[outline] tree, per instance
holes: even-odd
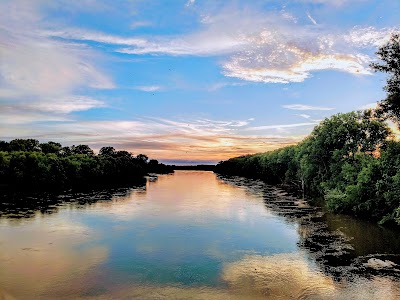
[[[117,153],[116,152],[114,147],[106,146],[108,147],[102,147],[99,152],[99,155],[104,156],[113,156]]]
[[[386,44],[379,48],[376,54],[381,61],[377,63],[372,63],[370,66],[377,72],[383,72],[389,74],[384,90],[387,92],[387,98],[380,102],[378,112],[391,119],[397,123],[400,127],[400,33],[394,33]]]
[[[140,163],[147,164],[148,160],[148,156],[147,156],[143,154],[140,154],[136,156],[136,158]]]
[[[87,145],[81,145],[75,146],[74,144],[71,148],[72,153],[75,154],[82,154],[90,156],[93,156],[94,154],[93,150]]]
[[[43,153],[59,153],[62,147],[60,143],[55,143],[57,142],[48,141],[50,142],[40,144],[40,147]]]
[[[70,147],[66,146],[64,147],[62,147],[59,152],[60,155],[65,157],[71,155],[72,155],[72,151]]]
[[[15,139],[9,142],[9,150],[12,151],[29,151],[27,152],[36,151],[41,151],[39,144],[39,141],[35,139]]]
[[[4,141],[0,141],[0,151],[9,151],[9,143]]]

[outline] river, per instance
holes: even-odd
[[[0,222],[0,299],[101,299],[386,299],[400,299],[400,282],[397,272],[400,247],[398,232],[347,217],[324,214],[320,210],[306,209],[307,214],[295,212],[278,203],[276,199],[292,199],[291,196],[257,181],[238,178],[224,178],[208,171],[178,171],[174,174],[148,178],[146,182],[136,187],[46,196],[42,199],[31,197],[15,206],[6,205],[7,199],[2,199]],[[389,272],[381,272],[381,266],[371,268],[372,262],[386,262],[390,264]]]

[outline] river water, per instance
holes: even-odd
[[[320,249],[310,246],[309,232],[323,227],[325,231],[341,230],[352,256],[363,256],[364,262],[373,254],[382,253],[392,255],[395,261],[400,249],[397,232],[348,218],[321,214],[315,226],[303,221],[304,217],[294,219],[269,206],[266,186],[259,181],[225,179],[204,171],[177,171],[173,174],[150,178],[143,184],[136,187],[49,196],[39,199],[32,197],[14,207],[2,204],[0,222],[0,298],[11,299],[386,299],[400,299],[400,282],[396,276],[397,264],[390,273],[370,272],[366,275],[361,272],[338,271],[317,253]]]

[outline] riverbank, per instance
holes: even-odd
[[[135,156],[130,152],[122,150],[117,151],[112,147],[102,147],[97,155],[88,145],[65,147],[53,142],[41,143],[33,139],[19,139],[8,142],[0,141],[0,182],[11,190],[58,191],[72,188],[79,189],[101,186],[125,185],[139,180],[149,173],[167,174],[173,172],[172,168],[141,154]]]
[[[283,184],[295,186],[302,191],[303,195],[312,198],[319,197],[324,199],[324,204],[330,211],[352,215],[356,217],[375,221],[381,224],[400,224],[400,143],[390,138],[391,131],[383,121],[376,118],[371,110],[357,113],[338,114],[326,119],[319,124],[308,137],[298,144],[269,152],[243,156],[230,159],[219,163],[214,170],[219,174],[234,175],[260,179],[270,184]]]
[[[240,186],[252,192],[263,193],[265,205],[276,214],[283,216],[291,223],[299,224],[298,230],[300,238],[298,244],[300,248],[306,250],[312,259],[316,261],[323,272],[338,281],[353,280],[358,277],[381,276],[400,279],[400,243],[397,237],[400,233],[400,228],[385,228],[376,224],[356,219],[350,216],[329,213],[321,207],[316,206],[279,186],[269,185],[259,180],[253,179],[248,179],[238,176],[223,176],[218,177],[224,182],[236,186]]]

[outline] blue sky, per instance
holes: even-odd
[[[243,154],[266,151],[301,141],[321,119],[337,113],[372,107],[385,96],[383,90],[385,76],[371,72],[368,66],[375,58],[374,53],[399,26],[400,0],[371,0],[219,1],[211,0],[107,1],[85,0],[78,1],[2,0],[0,4],[0,138],[4,140],[33,137],[42,141],[54,140],[64,145],[89,144],[94,150],[107,145],[137,153],[143,153],[165,162],[189,161],[212,162]]]

